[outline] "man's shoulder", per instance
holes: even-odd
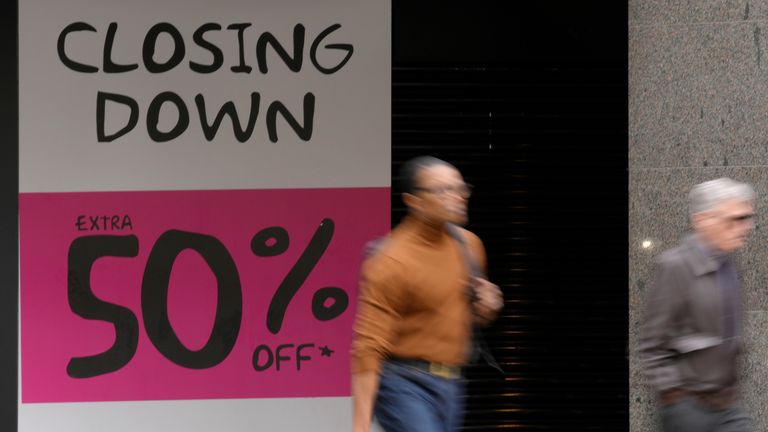
[[[367,255],[363,261],[361,268],[361,277],[372,282],[381,283],[398,283],[402,280],[403,274],[408,273],[405,269],[404,261],[398,252],[396,247],[393,248],[393,240],[391,236],[385,236],[371,241],[366,247],[367,251]]]
[[[481,241],[479,237],[473,232],[463,227],[454,225],[455,227],[462,236],[466,239],[474,241]]]
[[[377,266],[392,266],[402,261],[400,256],[401,242],[397,235],[390,234],[370,240],[365,246],[365,257],[364,261],[369,267],[373,263]]]
[[[656,257],[656,262],[660,264],[682,262],[685,256],[684,249],[683,245],[679,244],[675,246],[664,251]]]
[[[658,267],[665,268],[678,268],[680,269],[689,267],[689,261],[692,253],[690,244],[688,240],[682,240],[680,243],[673,247],[664,251],[656,257],[655,262]]]
[[[479,236],[473,232],[463,227],[456,225],[452,225],[451,228],[453,231],[453,236],[458,238],[459,241],[472,247],[483,247],[483,243]]]

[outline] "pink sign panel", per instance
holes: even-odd
[[[389,231],[389,188],[70,193],[29,193],[20,195],[20,266],[22,403],[151,400],[349,396],[349,351],[356,296],[357,277],[365,242]]]

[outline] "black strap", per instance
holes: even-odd
[[[366,259],[377,253],[382,247],[387,237],[383,236],[381,237],[375,238],[367,242],[364,247],[363,251],[363,255]]]
[[[461,231],[456,225],[448,223],[446,228],[450,234],[457,242],[467,269],[469,274],[467,291],[470,303],[474,314],[474,304],[477,300],[477,294],[474,282],[474,277],[484,278],[485,276],[478,263],[471,254],[466,244],[464,236]],[[475,324],[473,319],[471,331],[472,333],[472,352],[470,362],[476,362],[478,357],[482,357],[485,362],[490,366],[502,373],[505,373],[492,354],[483,337],[481,328]]]

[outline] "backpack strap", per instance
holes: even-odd
[[[477,294],[474,282],[474,277],[484,278],[485,275],[476,259],[472,256],[461,229],[455,225],[448,223],[447,230],[451,236],[455,239],[459,246],[465,265],[469,274],[467,293],[474,316],[475,311],[474,304],[477,300]],[[471,329],[472,339],[472,352],[470,360],[475,363],[480,356],[488,365],[502,373],[505,373],[494,357],[486,343],[481,330],[473,320]]]
[[[389,236],[384,236],[375,238],[369,241],[364,245],[363,252],[364,259],[369,258],[377,253],[385,247],[383,246],[387,243]]]

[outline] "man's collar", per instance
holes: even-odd
[[[727,253],[713,249],[700,239],[695,233],[688,236],[684,241],[693,252],[687,256],[695,274],[699,276],[709,273],[716,272],[719,268],[729,257]]]
[[[412,215],[407,215],[404,219],[401,225],[407,230],[413,232],[418,240],[423,243],[432,245],[444,241],[448,234],[445,225],[435,225],[427,222]]]

